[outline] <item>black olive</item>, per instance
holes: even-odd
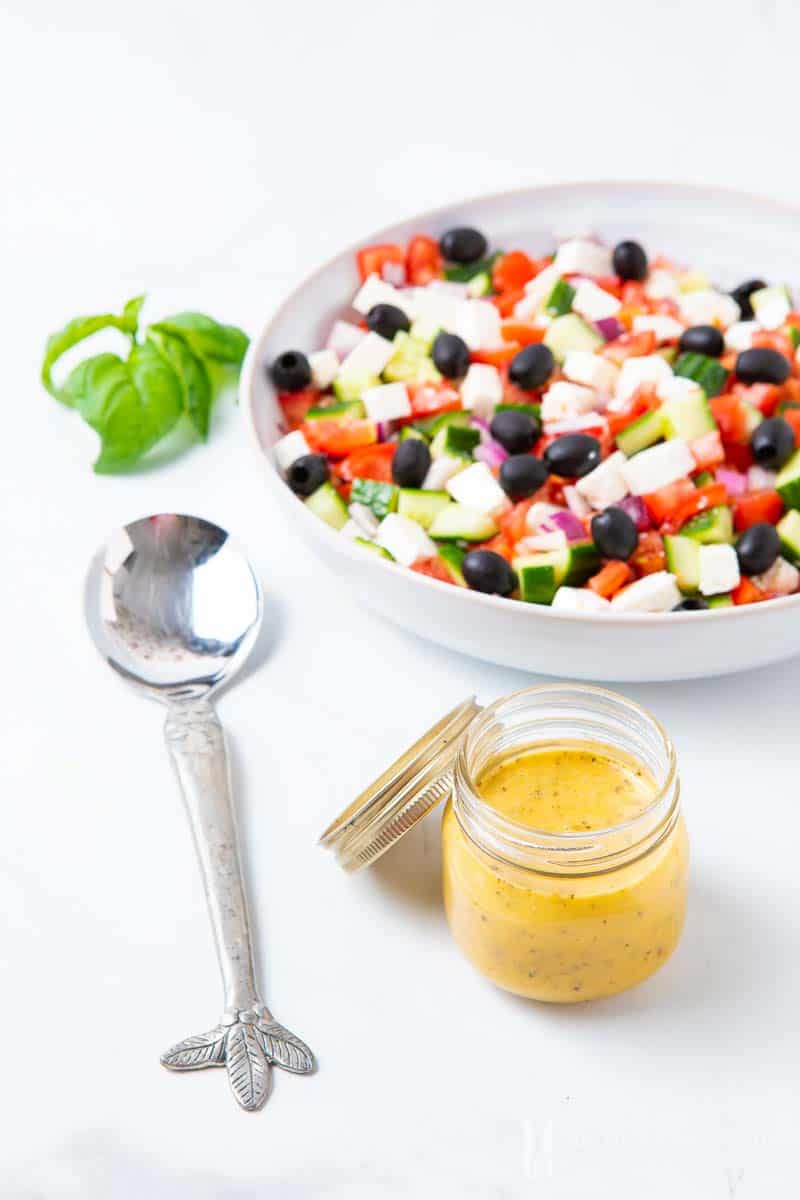
[[[775,527],[767,522],[759,522],[747,528],[741,535],[736,544],[736,551],[741,572],[746,575],[759,575],[768,570],[779,556],[781,548],[780,538]]]
[[[443,257],[448,261],[461,264],[468,264],[478,261],[486,255],[488,248],[487,240],[482,233],[472,227],[456,227],[444,233],[440,240],[439,245]]]
[[[497,412],[491,422],[490,429],[492,437],[510,454],[521,454],[531,450],[540,435],[541,429],[539,421],[529,413],[508,409]]]
[[[773,417],[764,420],[754,428],[750,441],[750,447],[757,464],[771,470],[779,470],[790,458],[795,448],[795,436],[792,426],[782,417]]]
[[[705,610],[709,608],[708,603],[703,599],[699,597],[691,597],[683,600],[674,607],[672,611],[694,611]]]
[[[711,325],[696,325],[685,330],[679,339],[679,350],[684,353],[696,353],[711,357],[718,357],[723,354],[725,347],[723,335],[719,329]]]
[[[297,392],[307,387],[311,381],[312,375],[310,364],[308,359],[302,352],[291,350],[283,353],[274,360],[270,368],[270,376],[276,388],[282,392]]]
[[[427,443],[420,438],[412,437],[399,443],[392,460],[392,476],[394,481],[398,486],[408,488],[417,488],[421,487],[431,463],[431,455]]]
[[[509,367],[509,380],[524,390],[533,390],[541,388],[548,379],[555,368],[555,360],[552,351],[542,343],[536,343],[525,347],[517,353],[511,361]]]
[[[548,446],[544,453],[544,459],[549,471],[563,477],[582,477],[595,468],[600,462],[600,442],[588,434],[574,433],[564,435],[558,438]]]
[[[465,580],[471,589],[486,593],[507,596],[513,592],[517,585],[516,575],[509,563],[500,555],[493,551],[477,549],[467,552],[462,563],[462,572]]]
[[[762,382],[779,385],[787,380],[791,372],[791,365],[787,357],[778,351],[768,348],[751,348],[739,353],[736,360],[735,373],[740,381],[747,384]]]
[[[612,261],[615,274],[620,278],[627,280],[641,281],[646,277],[648,269],[648,261],[646,253],[638,242],[628,240],[619,243],[614,249]]]
[[[620,507],[611,506],[593,517],[591,523],[592,538],[601,555],[606,558],[625,560],[629,558],[638,545],[638,533],[634,520]]]
[[[502,463],[499,474],[499,483],[510,499],[516,501],[528,498],[541,488],[548,476],[548,469],[543,461],[529,454],[524,453],[511,456]]]
[[[379,303],[371,308],[367,315],[367,325],[369,330],[378,334],[382,337],[391,341],[399,331],[407,332],[411,326],[410,320],[402,310],[394,305],[386,303]]]
[[[434,341],[432,349],[432,356],[434,364],[441,374],[447,378],[458,379],[466,375],[470,364],[470,351],[465,341],[456,334],[443,332],[438,334]]]
[[[328,462],[324,455],[318,454],[308,454],[296,459],[287,470],[287,481],[289,486],[294,493],[301,496],[309,496],[323,484],[328,481],[330,472]]]
[[[767,286],[763,280],[757,279],[753,279],[740,284],[729,293],[739,306],[742,319],[753,319],[754,313],[750,299],[753,293]]]

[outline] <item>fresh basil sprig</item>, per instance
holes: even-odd
[[[76,409],[101,438],[101,449],[93,469],[99,473],[111,473],[131,468],[184,419],[201,439],[207,439],[213,402],[233,369],[238,373],[248,345],[246,333],[234,326],[220,324],[204,314],[183,312],[151,325],[139,337],[139,315],[145,296],[138,296],[127,303],[120,314],[104,314],[76,318],[48,339],[41,371],[42,384],[57,400]],[[63,354],[99,330],[114,328],[130,338],[131,344],[127,359],[112,353],[99,353],[79,363],[60,386],[53,381],[53,368]]]

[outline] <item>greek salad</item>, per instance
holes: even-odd
[[[787,285],[752,278],[727,293],[704,276],[627,239],[612,247],[584,237],[564,241],[543,258],[492,248],[480,230],[458,226],[436,240],[421,234],[405,245],[369,245],[356,255],[360,282],[345,318],[334,321],[325,345],[310,352],[289,348],[268,365],[287,430],[274,447],[276,464],[291,490],[315,515],[367,552],[451,585],[575,612],[663,612],[757,603],[800,589],[800,318]]]

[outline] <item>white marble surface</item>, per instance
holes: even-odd
[[[449,940],[440,911],[435,818],[378,869],[350,880],[313,843],[324,822],[426,721],[472,690],[489,699],[527,680],[419,643],[358,610],[285,534],[266,500],[235,409],[219,411],[211,444],[163,470],[122,479],[92,477],[93,436],[40,392],[35,375],[44,335],[67,317],[151,289],[152,313],[193,306],[255,329],[290,284],[337,247],[416,208],[514,184],[584,176],[694,178],[797,199],[796,57],[800,12],[793,3],[672,3],[667,14],[644,5],[425,4],[140,2],[134,9],[80,0],[68,5],[7,0],[0,14],[3,467],[0,471],[5,699],[2,741],[4,816],[0,853],[0,1007],[4,1040],[0,1097],[0,1195],[11,1200],[137,1200],[145,1196],[228,1199],[409,1196],[647,1200],[784,1200],[796,1179],[800,901],[797,883],[797,663],[728,681],[630,688],[667,723],[679,747],[694,854],[691,914],[683,943],[669,967],[642,988],[613,1002],[566,1011],[538,1009],[499,994],[470,971]],[[253,1118],[236,1111],[220,1073],[169,1077],[156,1063],[162,1048],[216,1018],[219,987],[188,835],[160,740],[161,713],[124,690],[93,655],[81,625],[80,592],[85,560],[114,524],[151,510],[193,510],[224,523],[245,541],[268,588],[276,638],[259,665],[219,706],[232,740],[266,990],[274,1011],[317,1049],[321,1070],[311,1080],[280,1075],[266,1111]]]

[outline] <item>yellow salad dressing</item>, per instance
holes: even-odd
[[[497,985],[521,995],[545,1001],[575,1002],[617,993],[645,979],[665,962],[679,941],[686,908],[688,842],[682,816],[643,848],[571,874],[512,863],[489,852],[466,833],[450,803],[443,817],[444,898],[451,930],[468,959]],[[656,798],[656,784],[646,767],[611,747],[587,742],[564,742],[517,749],[512,755],[490,761],[475,781],[475,789],[486,806],[520,826],[547,835],[578,835],[623,828],[643,816]]]

